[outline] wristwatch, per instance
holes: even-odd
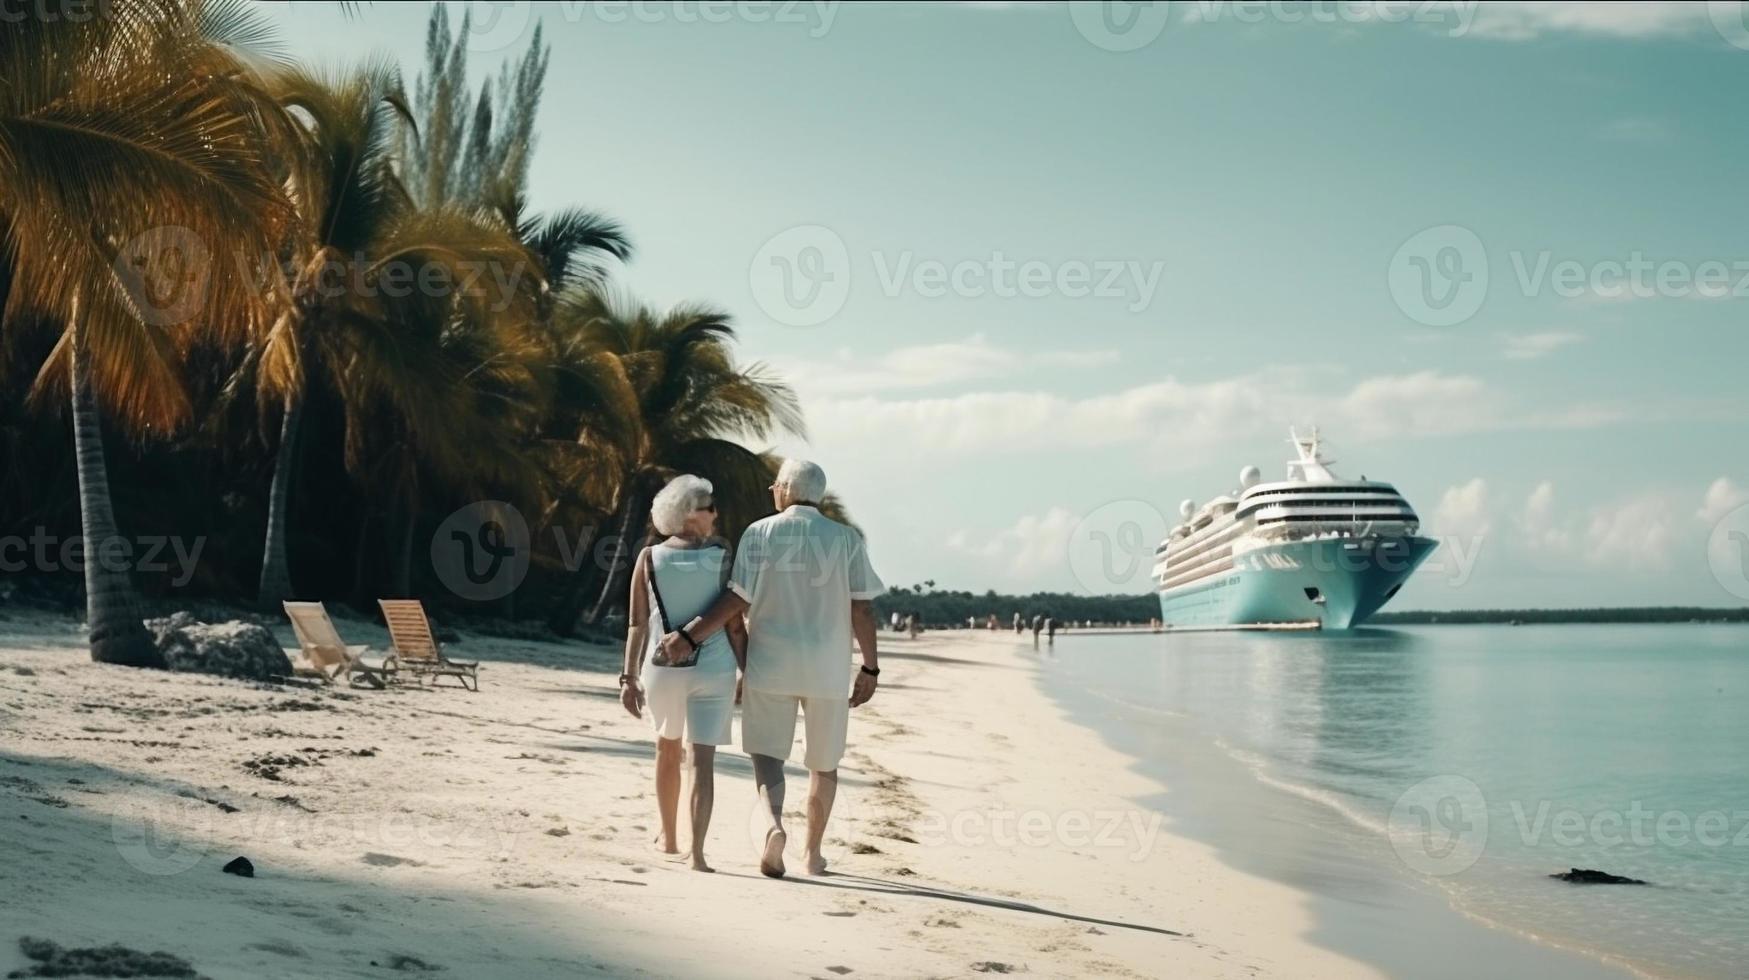
[[[872,677],[878,677],[880,673],[879,668],[872,668],[866,665],[861,665],[860,668],[861,672]]]
[[[622,672],[618,677],[619,686],[623,688],[635,680],[631,675]]]

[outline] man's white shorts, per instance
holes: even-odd
[[[805,729],[804,765],[811,771],[832,771],[837,769],[846,748],[849,709],[848,694],[832,697],[809,697],[765,692],[748,687],[743,692],[742,715],[742,741],[744,750],[751,755],[761,755],[788,760],[794,742],[798,707],[803,714]]]

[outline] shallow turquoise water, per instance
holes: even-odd
[[[1358,630],[1348,634],[1206,633],[1146,636],[1062,636],[1045,660],[1047,682],[1081,690],[1107,709],[1075,711],[1094,726],[1154,717],[1218,752],[1273,792],[1291,794],[1360,862],[1373,862],[1435,889],[1459,909],[1493,923],[1622,959],[1654,974],[1743,977],[1749,965],[1749,627],[1629,626],[1430,627]],[[1650,881],[1654,887],[1574,886],[1545,877],[1570,867],[1593,868]],[[1220,840],[1223,821],[1202,819],[1190,831],[1232,848],[1244,843]],[[1188,751],[1180,742],[1156,742],[1155,753]]]

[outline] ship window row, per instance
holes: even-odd
[[[1397,513],[1363,513],[1328,515],[1290,515],[1262,518],[1257,521],[1258,526],[1286,523],[1314,522],[1319,523],[1340,523],[1347,524],[1363,522],[1387,522],[1418,523],[1418,517],[1414,513],[1395,512]]]
[[[1331,500],[1276,500],[1249,504],[1236,516],[1241,519],[1269,507],[1320,509],[1350,509],[1366,507],[1393,506],[1409,509],[1407,502],[1400,498],[1362,498]]]
[[[1248,490],[1243,495],[1244,503],[1264,497],[1286,494],[1328,494],[1345,493],[1350,494],[1374,492],[1394,494],[1399,493],[1392,485],[1379,483],[1367,484],[1334,484],[1330,485],[1302,484],[1277,488]]]

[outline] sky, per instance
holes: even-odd
[[[1184,501],[1231,491],[1244,465],[1283,475],[1289,426],[1319,425],[1338,474],[1394,482],[1444,545],[1393,603],[1393,609],[1749,603],[1749,397],[1749,208],[1741,162],[1748,158],[1749,24],[1735,4],[1128,3],[476,3],[450,5],[471,14],[474,77],[524,48],[537,21],[553,51],[530,182],[534,207],[590,206],[623,221],[638,250],[615,287],[658,307],[701,300],[733,313],[744,360],[768,362],[797,388],[808,433],[774,447],[819,461],[861,528],[887,584],[998,591],[1147,592],[1148,556]],[[291,54],[336,66],[380,53],[418,70],[427,4],[269,5]]]

